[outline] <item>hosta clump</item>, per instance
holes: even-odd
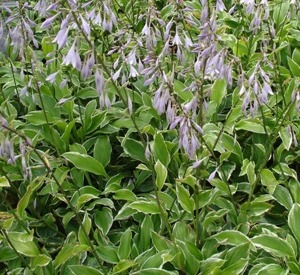
[[[1,190],[0,219],[1,223],[0,268],[3,273],[48,274],[149,274],[221,274],[300,273],[298,249],[299,241],[297,219],[299,213],[298,148],[298,128],[300,52],[298,48],[299,6],[296,1],[211,1],[114,1],[42,1],[20,2],[14,7],[3,4],[1,26],[8,31],[6,56],[1,56],[0,83],[0,116],[2,125],[0,139],[0,186]]]

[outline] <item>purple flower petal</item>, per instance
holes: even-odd
[[[69,28],[63,28],[65,29],[61,29],[57,34],[57,35],[53,41],[54,42],[58,44],[58,50],[59,50],[64,47],[67,41]]]

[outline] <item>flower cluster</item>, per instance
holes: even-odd
[[[240,96],[244,96],[243,97],[242,111],[246,116],[248,107],[250,112],[251,116],[253,116],[257,113],[258,107],[268,102],[268,95],[273,95],[273,92],[271,88],[270,78],[267,74],[263,69],[260,62],[258,62],[248,80],[248,86],[246,89],[244,79],[241,80],[242,85],[239,94]]]
[[[8,39],[10,40],[10,44],[13,48],[14,53],[18,53],[19,57],[22,61],[26,61],[25,50],[28,44],[32,43],[36,49],[38,46],[38,42],[36,38],[35,39],[34,28],[36,27],[36,23],[32,20],[28,14],[30,7],[27,2],[23,3],[19,2],[16,2],[16,8],[11,9],[5,5],[3,5],[4,10],[5,8],[6,15],[4,18],[4,23],[8,30]],[[1,24],[1,30],[2,28],[2,22]]]
[[[268,102],[268,96],[273,94],[271,78],[261,65],[264,61],[258,61],[248,77],[244,71],[238,77],[234,76],[238,67],[242,71],[239,57],[235,57],[230,48],[220,35],[219,17],[229,9],[228,13],[232,14],[236,7],[242,7],[249,20],[249,28],[255,35],[269,16],[269,1],[240,0],[238,4],[229,7],[227,3],[221,0],[214,1],[200,0],[199,4],[182,1],[173,1],[170,5],[171,13],[166,15],[152,2],[135,18],[129,18],[124,7],[118,6],[128,20],[127,25],[118,12],[118,8],[109,0],[93,5],[79,1],[54,2],[46,0],[39,0],[33,8],[44,19],[40,24],[35,23],[27,16],[18,16],[18,12],[27,10],[29,4],[25,4],[14,11],[7,10],[9,16],[5,23],[12,23],[9,28],[12,46],[24,56],[25,43],[32,43],[37,47],[38,43],[33,34],[33,28],[37,28],[53,36],[52,42],[58,46],[55,50],[47,55],[46,66],[55,60],[62,61],[62,65],[69,66],[78,71],[82,81],[93,82],[99,97],[99,108],[110,108],[119,97],[127,106],[129,113],[132,114],[132,103],[130,94],[123,96],[110,95],[108,83],[112,82],[114,87],[123,90],[129,83],[142,78],[144,85],[153,96],[152,103],[158,114],[165,115],[169,128],[179,127],[179,144],[191,159],[195,158],[200,145],[199,137],[202,133],[202,127],[205,122],[203,111],[209,98],[211,85],[218,79],[225,79],[229,89],[235,85],[235,78],[239,78],[240,94],[243,98],[242,108],[245,115],[249,110],[252,117],[257,113],[258,107]],[[183,92],[191,93],[191,97],[180,97],[174,87],[176,82],[181,82],[184,87]],[[46,79],[52,85],[62,70],[50,72]],[[52,25],[59,20],[59,27],[56,33],[52,32]],[[262,39],[263,50],[269,47],[269,41]],[[275,36],[274,24],[270,24],[270,32]],[[193,5],[200,5],[199,9],[196,13]],[[31,86],[31,82],[22,90],[27,93],[27,88]],[[65,85],[67,80],[63,79],[61,87]],[[125,89],[129,94],[131,89]]]

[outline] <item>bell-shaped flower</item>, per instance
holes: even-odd
[[[75,40],[68,53],[64,58],[62,64],[67,65],[71,64],[72,66],[78,70],[80,70],[81,66],[81,60],[78,51],[76,47],[76,40]]]

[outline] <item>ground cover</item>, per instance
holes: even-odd
[[[299,132],[300,22],[299,1],[209,0],[153,0],[55,1],[40,0],[10,4],[2,3],[0,27],[1,44],[0,63],[0,274],[285,274],[300,274],[300,235]]]

